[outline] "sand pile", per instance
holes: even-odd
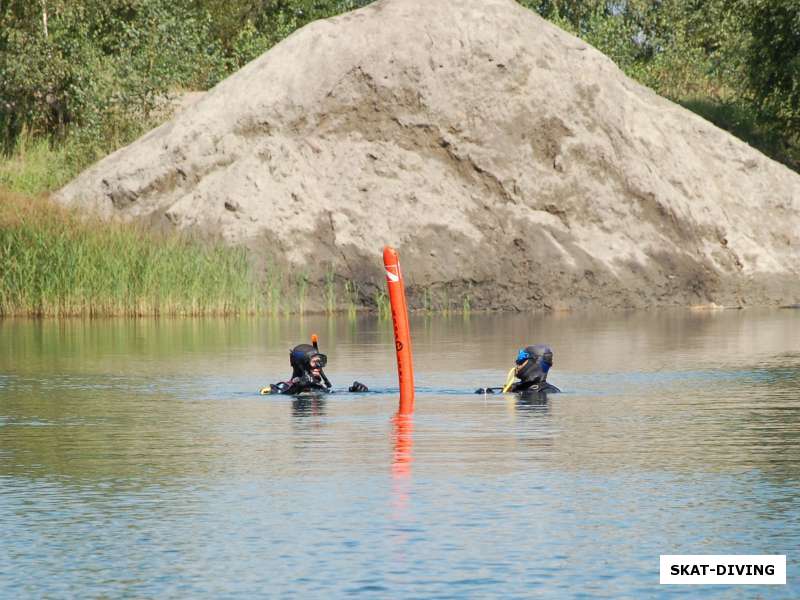
[[[516,308],[599,306],[617,307],[708,303],[739,304],[796,302],[800,294],[800,177],[697,116],[628,79],[601,53],[509,0],[382,0],[361,10],[307,26],[214,88],[174,119],[93,166],[56,195],[62,203],[83,205],[104,214],[220,233],[232,243],[247,243],[260,257],[319,281],[333,271],[337,282],[358,281],[366,298],[372,285],[381,285],[380,248],[387,243],[399,247],[414,306],[427,294],[459,304],[467,294],[473,307]]]

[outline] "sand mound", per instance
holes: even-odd
[[[219,232],[232,243],[246,243],[278,265],[288,263],[317,281],[333,270],[339,280],[381,285],[380,250],[385,242],[399,247],[415,305],[425,293],[459,302],[468,294],[473,307],[515,308],[720,303],[787,303],[800,297],[800,177],[697,116],[630,80],[605,56],[510,0],[383,0],[360,10],[307,26],[214,88],[173,120],[96,164],[57,194],[61,202],[86,206],[104,214]]]

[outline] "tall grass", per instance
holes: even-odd
[[[347,305],[347,315],[350,320],[354,320],[356,316],[359,304],[358,295],[358,284],[348,279],[345,283],[344,289]]]
[[[332,265],[325,274],[325,285],[323,295],[324,296],[326,313],[330,315],[337,311],[337,302],[335,282],[335,275]]]
[[[44,198],[33,198],[0,192],[0,315],[68,316],[73,315],[220,315],[259,311],[263,301],[244,250],[206,243],[176,234],[164,235],[148,232],[138,226],[116,223],[103,223],[91,218],[82,218]]]
[[[19,193],[32,195],[56,189],[62,186],[75,176],[82,165],[78,164],[71,158],[74,144],[62,143],[51,145],[47,138],[32,138],[26,134],[18,137],[14,150],[10,155],[0,157],[0,187]]]
[[[302,314],[309,308],[333,314],[340,310],[332,269],[322,284],[321,304],[309,307],[309,294],[313,289],[307,273],[290,274],[268,264],[262,276],[256,276],[245,250],[197,240],[180,234],[158,234],[133,224],[102,222],[56,205],[44,197],[23,196],[0,190],[0,315],[57,316],[167,315]],[[357,283],[346,279],[343,285],[345,311],[352,320],[363,307]],[[453,310],[447,288],[440,306],[434,306],[433,296],[427,288],[423,293],[423,309],[425,313],[449,315]],[[387,292],[379,286],[372,295],[374,309],[381,320],[389,319],[391,313]],[[470,314],[471,300],[467,294],[462,300],[461,313]]]
[[[297,311],[301,314],[306,313],[306,307],[308,287],[309,281],[308,276],[304,271],[297,274],[294,279],[294,287],[296,294],[295,306],[297,307]]]
[[[373,295],[373,300],[380,320],[385,320],[389,318],[391,314],[390,300],[385,290],[378,288]]]
[[[283,276],[279,269],[269,262],[264,270],[263,281],[263,294],[264,312],[271,315],[277,315],[286,310],[283,300],[287,296],[283,282]]]

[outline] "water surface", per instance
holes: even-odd
[[[658,585],[659,554],[787,554],[787,587],[703,587],[707,597],[798,597],[797,564],[800,533],[800,311],[751,311],[704,313],[676,311],[582,315],[437,317],[411,319],[418,391],[414,418],[396,419],[397,395],[391,325],[374,319],[96,320],[50,321],[0,320],[0,595],[4,597],[337,597],[344,596],[430,598],[497,597],[588,597],[633,598],[678,595],[700,589]],[[328,374],[339,389],[358,379],[371,387],[372,393],[300,400],[257,396],[259,386],[288,377],[288,349],[314,332],[329,356]],[[471,394],[476,387],[501,384],[518,348],[538,341],[553,345],[556,362],[549,379],[566,392],[541,401]]]

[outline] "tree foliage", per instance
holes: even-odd
[[[794,168],[800,171],[800,3],[795,0],[518,0],[523,4],[584,39],[612,58],[628,75],[651,87],[661,94],[694,110]]]
[[[368,4],[372,0],[81,0],[0,0],[0,149],[11,152],[20,136],[50,139],[52,144],[77,139],[78,161],[83,164],[129,140],[162,118],[171,94],[181,90],[207,89],[306,23]],[[795,0],[518,0],[522,4],[582,38],[610,56],[628,75],[741,135],[752,135],[752,141],[798,168],[800,155],[800,4]]]
[[[747,13],[747,26],[750,36],[744,56],[749,89],[764,117],[772,120],[796,141],[800,141],[800,4],[795,0],[753,0]]]
[[[163,0],[89,0],[79,3],[51,0],[8,4],[0,6],[0,106],[0,133],[4,147],[8,150],[20,134],[62,138],[70,131],[78,132],[88,140],[125,139],[130,130],[149,121],[162,106],[171,88],[204,86],[224,73],[224,67],[208,34],[209,16]]]

